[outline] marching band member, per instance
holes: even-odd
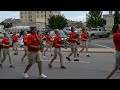
[[[47,51],[49,47],[50,49],[51,56],[53,56],[52,51],[52,37],[47,31],[46,33],[46,46],[47,46],[45,51],[44,52],[44,59],[45,57],[46,59],[45,54]]]
[[[10,51],[10,41],[7,35],[5,34],[7,33],[4,33],[4,37],[2,41],[2,46],[3,58],[1,62],[0,66],[2,69],[2,65],[5,60],[8,54],[9,57],[9,60],[10,66],[8,67],[13,68],[15,67],[12,65]]]
[[[15,33],[14,31],[12,40],[13,44],[13,48],[15,51],[14,55],[18,55],[18,49],[17,51],[18,45],[18,36],[16,35],[16,31]]]
[[[116,74],[114,73],[119,69],[120,71],[120,24],[115,24],[112,29],[113,35],[113,40],[115,48],[115,54],[114,52],[115,56],[115,64],[113,69],[110,73],[105,79],[109,79],[114,75],[112,74]]]
[[[48,77],[43,74],[42,73],[42,63],[39,51],[40,51],[40,38],[37,37],[39,36],[35,33],[37,32],[36,27],[30,27],[31,32],[30,36],[29,34],[27,38],[28,52],[28,56],[27,54],[29,62],[29,63],[26,68],[23,74],[24,79],[25,78],[29,78],[28,74],[27,73],[28,71],[35,62],[38,63],[39,74],[40,78],[44,78],[44,79]]]
[[[85,29],[85,27],[83,27],[81,33],[80,31],[81,35],[81,39],[82,49],[78,52],[81,53],[84,49],[85,47],[86,49],[86,56],[89,57],[91,56],[88,54],[88,42],[91,42],[90,38],[88,34]],[[78,53],[78,55],[79,55],[79,54]]]
[[[0,56],[2,59],[2,54],[1,56],[2,52],[2,41],[0,41]]]
[[[24,48],[25,53],[22,58],[21,60],[22,62],[27,54],[27,32],[24,32],[23,38]]]
[[[59,30],[55,30],[55,33],[56,35],[54,39],[54,58],[50,61],[48,65],[50,69],[51,67],[52,69],[52,64],[55,59],[56,59],[58,54],[59,54],[61,67],[62,69],[66,69],[66,68],[63,64],[63,57],[61,47],[63,47],[62,42],[61,36],[60,35]]]
[[[72,26],[71,29],[70,38],[71,46],[71,50],[72,52],[68,55],[69,56],[65,58],[70,61],[71,61],[70,57],[73,53],[74,55],[74,61],[80,61],[76,58],[77,52],[77,44],[76,43],[77,39],[77,35],[75,31],[74,33],[75,30]]]

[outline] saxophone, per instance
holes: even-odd
[[[77,37],[76,44],[79,45],[80,45],[80,35],[81,37],[80,33],[77,33]]]
[[[43,52],[44,52],[45,43],[43,41],[43,37],[44,36],[40,35],[40,51]]]
[[[69,38],[66,38],[66,40],[63,36],[63,42],[62,43],[65,49],[67,49],[69,46]]]

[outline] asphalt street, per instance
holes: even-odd
[[[87,57],[86,58],[85,53],[81,53],[79,58],[77,59],[81,60],[77,62],[71,61],[71,62],[68,61],[64,58],[70,53],[68,52],[64,52],[63,55],[64,61],[64,65],[68,68],[66,69],[60,69],[60,66],[59,57],[52,63],[53,68],[48,68],[48,62],[54,57],[51,57],[49,52],[47,52],[46,55],[47,58],[46,59],[42,59],[43,63],[43,73],[48,76],[48,79],[104,79],[109,72],[111,71],[114,66],[114,54],[112,53],[90,53],[90,56],[92,57]],[[23,51],[19,51],[19,55],[13,55],[13,51],[11,51],[12,59],[13,63],[15,66],[15,68],[9,68],[8,60],[8,56],[7,58],[3,65],[3,68],[0,68],[0,79],[23,79],[21,73],[23,73],[24,70],[28,62],[27,58],[25,58],[25,62],[22,62],[20,61],[23,54],[24,54]],[[29,70],[28,74],[30,77],[30,79],[39,79],[38,74],[37,64],[34,64],[32,68]],[[120,73],[119,71],[111,78],[114,79],[119,79],[120,77]],[[73,56],[71,56],[72,61],[73,59]]]
[[[100,39],[96,39],[92,40],[92,41],[89,45],[90,48],[114,48],[114,44],[112,38],[98,38]]]

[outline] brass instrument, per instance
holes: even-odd
[[[77,33],[77,37],[76,44],[79,45],[80,45],[80,41],[81,37],[80,33]]]
[[[53,38],[51,43],[52,47],[54,47],[54,42]]]
[[[44,52],[44,49],[45,45],[42,41],[40,44],[40,51],[43,52]]]
[[[41,35],[40,40],[40,51],[43,52],[44,52],[45,43],[43,41],[43,36],[41,34],[40,37]]]
[[[69,47],[70,43],[69,42],[69,38],[65,39],[66,38],[63,38],[62,43],[64,48],[67,49]]]

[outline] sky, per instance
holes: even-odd
[[[77,21],[81,21],[85,22],[86,20],[86,13],[90,12],[88,11],[61,11],[61,15],[62,13],[67,19]],[[19,19],[19,11],[0,11],[0,22],[6,19],[7,18],[14,18]],[[108,11],[103,11],[103,14],[108,14]]]

